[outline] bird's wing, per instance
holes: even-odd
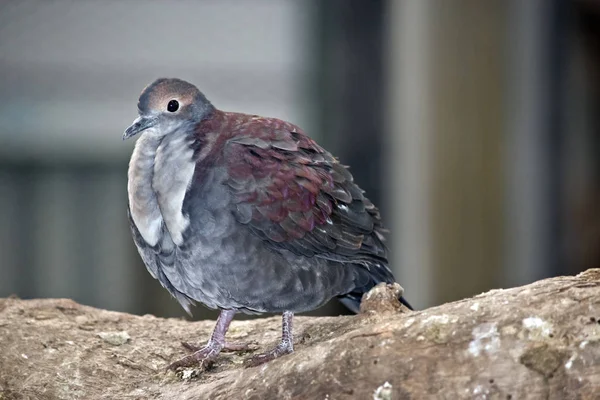
[[[228,172],[227,183],[233,195],[233,211],[238,221],[248,227],[274,249],[286,249],[300,255],[313,256],[339,261],[387,263],[386,251],[378,209],[363,194],[362,190],[355,184],[349,171],[331,155],[294,125],[279,120],[256,118],[242,129],[244,133],[230,139],[225,148],[225,161]]]

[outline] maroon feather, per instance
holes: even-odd
[[[198,133],[204,135],[217,134],[207,158],[211,165],[223,165],[227,170],[229,178],[227,182],[233,198],[234,212],[240,222],[247,226],[255,233],[276,247],[283,247],[299,254],[331,258],[349,257],[353,260],[371,260],[386,256],[386,250],[381,240],[383,233],[378,211],[364,196],[362,190],[355,185],[350,172],[295,125],[277,119],[217,111],[208,127],[202,127]],[[202,169],[203,159],[197,169]]]

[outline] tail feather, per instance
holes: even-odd
[[[400,296],[399,301],[410,310],[414,310],[414,309],[408,301],[402,296]]]
[[[352,312],[356,314],[358,314],[360,307],[361,299],[357,298],[355,294],[348,294],[343,296],[339,296],[338,299],[342,304]]]

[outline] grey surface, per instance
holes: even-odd
[[[0,1],[0,136],[0,295],[71,297],[85,303],[119,310],[137,312],[151,309],[163,315],[182,314],[146,273],[137,255],[127,227],[126,165],[134,143],[121,141],[123,131],[137,115],[136,101],[143,88],[158,76],[175,76],[186,78],[201,87],[222,108],[278,116],[301,124],[305,119],[305,79],[311,71],[307,56],[310,33],[308,4],[303,2],[258,0],[244,2],[232,1],[37,1]]]
[[[135,103],[144,86],[159,76],[186,78],[201,87],[221,108],[273,115],[300,123],[303,118],[302,96],[303,78],[307,71],[307,7],[303,2],[258,0],[248,2],[224,1],[157,1],[149,2],[127,1],[26,1],[0,3],[0,95],[5,100],[0,103],[0,156],[5,159],[27,157],[38,159],[52,157],[107,160],[126,157],[132,148],[119,142],[120,131],[130,123],[136,112]]]

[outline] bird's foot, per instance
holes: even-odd
[[[170,364],[166,369],[175,371],[179,368],[190,367],[198,364],[205,369],[209,367],[215,360],[222,349],[224,345],[211,341],[204,347],[198,348],[187,343],[181,343],[187,348],[195,352],[182,358]]]
[[[244,352],[258,349],[256,340],[249,342],[226,342],[221,349],[222,352]],[[202,350],[204,347],[197,346],[187,342],[181,342],[181,345],[188,350],[192,352],[196,352]]]
[[[280,342],[277,347],[264,353],[258,354],[246,360],[243,364],[247,367],[254,367],[265,363],[287,354],[293,353],[293,345],[289,342]]]

